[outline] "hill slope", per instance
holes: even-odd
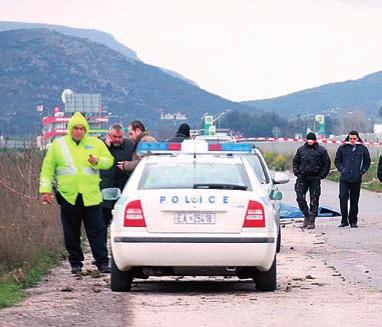
[[[4,21],[0,21],[0,31],[6,31],[18,29],[39,29],[44,28],[56,31],[66,35],[83,38],[86,38],[95,42],[105,45],[111,49],[117,51],[131,59],[135,60],[140,61],[136,53],[136,52],[119,42],[111,35],[105,32],[97,30],[90,29],[86,29],[74,28],[65,26],[45,24],[35,23],[13,22]],[[196,86],[197,84],[178,73],[174,71],[163,68],[160,68],[165,72],[169,74],[174,77],[184,80]]]
[[[331,108],[336,107],[344,109],[352,109],[363,110],[372,115],[376,114],[378,109],[382,104],[382,72],[376,72],[360,79],[328,84],[275,98],[253,101],[246,101],[241,103],[268,111],[274,111],[286,116],[294,116],[305,113],[318,113]]]
[[[0,32],[0,79],[2,83],[0,90],[0,131],[6,129],[8,133],[29,133],[39,129],[38,122],[40,118],[34,106],[42,101],[47,109],[60,104],[60,95],[63,89],[70,88],[77,93],[102,93],[103,101],[113,113],[119,116],[119,120],[126,122],[135,119],[142,119],[153,129],[157,128],[160,110],[167,112],[181,111],[189,115],[191,124],[198,124],[204,112],[217,113],[227,109],[235,110],[254,111],[249,107],[221,98],[163,72],[158,68],[129,58],[104,46],[86,39],[82,39],[64,35],[57,32],[44,29],[30,29]]]

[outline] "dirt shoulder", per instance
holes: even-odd
[[[340,271],[327,263],[326,256],[335,249],[316,232],[301,231],[298,223],[292,223],[282,229],[284,241],[278,260],[278,290],[270,293],[259,293],[252,282],[223,278],[171,278],[151,279],[135,283],[132,293],[112,293],[108,288],[109,279],[107,275],[96,278],[85,276],[81,279],[71,277],[67,263],[55,268],[42,284],[28,291],[29,297],[17,306],[0,311],[0,326],[111,326],[171,326],[177,324],[184,326],[232,326],[260,324],[267,326],[362,326],[366,323],[370,326],[379,326],[382,312],[382,293],[374,289],[358,285],[346,280]],[[89,268],[90,257],[86,261]]]

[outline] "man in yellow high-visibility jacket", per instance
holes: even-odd
[[[83,221],[93,256],[98,269],[104,273],[110,272],[109,262],[107,250],[104,240],[104,226],[101,207],[102,197],[100,189],[100,179],[99,170],[106,170],[112,167],[114,159],[103,142],[95,137],[88,136],[89,126],[86,120],[80,113],[76,112],[69,121],[67,135],[53,141],[47,152],[43,162],[40,177],[40,188],[41,198],[44,203],[52,203],[53,182],[56,180],[57,195],[58,201],[61,206],[61,217],[64,233],[65,246],[69,254],[69,260],[73,274],[81,273],[84,258],[80,243],[81,225]]]

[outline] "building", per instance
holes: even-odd
[[[64,100],[65,108],[63,112],[60,107],[55,107],[52,115],[43,117],[42,122],[42,135],[37,138],[38,147],[44,149],[57,137],[66,135],[67,131],[67,125],[73,113],[79,111],[84,115],[88,122],[90,127],[89,134],[93,136],[100,137],[104,136],[108,131],[107,127],[109,121],[107,112],[103,108],[101,104],[101,96],[97,94],[66,94]]]

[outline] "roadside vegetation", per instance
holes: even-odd
[[[291,154],[286,155],[273,152],[264,152],[263,154],[264,158],[268,165],[270,169],[278,171],[292,170],[293,166],[292,161],[294,156]],[[372,191],[378,192],[382,192],[382,185],[377,177],[378,159],[374,158],[372,161],[371,167],[363,177],[362,188]],[[327,179],[339,182],[340,174],[334,165],[335,153],[329,153],[332,163],[331,169]]]
[[[0,196],[1,200],[0,213],[0,309],[11,305],[24,297],[23,289],[38,283],[45,272],[59,261],[62,254],[62,235],[57,205],[43,205],[38,200],[38,179],[43,153],[30,149],[14,151],[1,149],[0,154]]]

